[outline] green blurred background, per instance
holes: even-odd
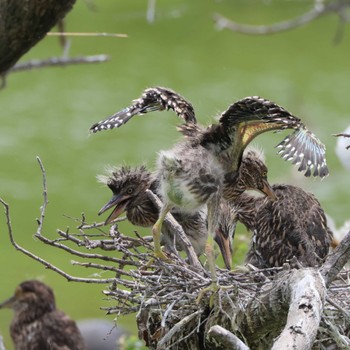
[[[201,123],[209,124],[212,118],[238,99],[251,95],[259,95],[273,100],[300,117],[327,146],[327,157],[331,175],[322,181],[305,178],[291,166],[276,156],[274,147],[285,135],[268,134],[260,137],[254,142],[264,148],[269,168],[270,182],[294,183],[316,194],[326,211],[339,227],[348,217],[349,188],[347,181],[348,175],[336,157],[334,151],[336,140],[332,135],[343,130],[349,124],[350,58],[349,27],[345,26],[342,40],[336,45],[334,39],[339,19],[334,15],[325,16],[310,24],[295,30],[272,36],[251,36],[216,30],[212,18],[214,12],[218,12],[238,21],[253,24],[269,24],[299,15],[310,8],[314,1],[190,0],[157,1],[155,23],[148,23],[146,19],[147,1],[136,0],[132,1],[108,0],[93,3],[79,0],[66,19],[66,31],[125,33],[130,36],[125,39],[98,37],[92,38],[78,37],[71,38],[70,56],[102,54],[111,54],[111,61],[103,64],[63,67],[9,74],[6,87],[0,93],[1,109],[0,154],[1,173],[0,196],[10,204],[14,234],[20,244],[75,276],[90,276],[95,272],[69,265],[72,257],[62,251],[45,246],[32,237],[37,228],[36,221],[42,201],[42,179],[36,156],[40,156],[46,168],[50,203],[46,215],[44,233],[52,238],[56,236],[56,229],[70,227],[74,230],[76,223],[66,218],[63,214],[79,217],[83,211],[89,221],[98,221],[97,212],[110,197],[111,192],[96,182],[95,175],[104,172],[105,165],[134,164],[144,163],[152,167],[158,150],[170,147],[179,137],[174,127],[180,123],[172,113],[155,113],[135,119],[120,129],[89,136],[88,129],[95,122],[128,105],[147,87],[160,85],[174,89],[192,102]],[[101,291],[108,286],[68,282],[63,278],[15,250],[10,244],[4,217],[1,213],[0,228],[0,302],[13,294],[14,287],[25,279],[39,278],[54,288],[58,305],[75,319],[91,317],[112,318],[98,308],[109,305]],[[58,56],[63,53],[56,37],[46,37],[21,60]],[[235,241],[235,264],[242,263],[249,236],[241,226]],[[13,349],[7,331],[13,313],[7,310],[0,310],[0,332],[5,338],[7,349]],[[119,318],[117,323],[136,333],[135,316]],[[134,228],[126,223],[120,225],[123,232],[132,234]],[[108,273],[100,273],[101,278],[108,277]],[[147,235],[150,230],[140,230]]]

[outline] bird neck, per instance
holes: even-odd
[[[28,305],[24,308],[19,309],[15,310],[15,314],[13,320],[11,324],[11,328],[17,329],[24,325],[29,324],[40,318],[45,314],[55,310],[55,306],[49,305],[43,306],[35,304],[31,305],[27,304]]]

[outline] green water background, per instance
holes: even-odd
[[[332,134],[342,131],[349,124],[350,58],[349,26],[345,26],[342,39],[337,45],[334,41],[339,19],[334,15],[325,16],[306,26],[281,34],[269,36],[251,36],[216,30],[212,18],[213,12],[220,12],[238,21],[254,24],[266,24],[297,16],[309,9],[314,1],[256,1],[246,0],[224,1],[178,0],[157,2],[155,23],[149,24],[146,19],[147,1],[129,1],[107,0],[93,3],[93,10],[86,5],[91,2],[78,1],[66,21],[66,31],[125,33],[129,35],[128,39],[105,38],[71,38],[71,56],[107,53],[113,58],[109,63],[44,69],[8,75],[6,88],[0,91],[1,120],[0,137],[0,158],[1,170],[0,195],[10,204],[15,237],[20,244],[75,276],[92,276],[93,271],[71,266],[70,261],[73,257],[61,251],[45,246],[32,237],[37,227],[36,221],[42,201],[42,180],[36,157],[40,156],[46,168],[50,203],[46,215],[44,233],[53,239],[57,228],[75,227],[76,223],[63,215],[79,216],[83,211],[89,221],[98,220],[97,212],[110,197],[110,191],[96,182],[95,175],[103,172],[106,165],[130,164],[134,165],[144,163],[153,168],[157,150],[169,148],[179,137],[174,127],[180,122],[170,112],[156,113],[135,119],[120,129],[89,136],[88,130],[91,124],[128,105],[146,87],[161,85],[174,89],[192,102],[200,122],[206,124],[235,100],[251,95],[260,95],[275,101],[302,118],[309,127],[327,145],[327,158],[331,175],[323,180],[306,179],[291,166],[276,156],[274,147],[284,135],[269,134],[259,137],[255,142],[265,150],[270,182],[284,182],[296,184],[316,194],[328,214],[340,225],[349,217],[349,174],[343,169],[334,153],[335,139]],[[54,288],[58,305],[75,319],[90,317],[106,317],[99,307],[110,305],[101,292],[107,286],[69,283],[65,279],[15,250],[10,244],[3,214],[0,215],[0,301],[9,297],[17,284],[26,279],[39,278]],[[46,37],[21,60],[59,56],[62,52],[56,37]],[[242,263],[249,236],[241,227],[235,245],[234,264]],[[12,312],[0,310],[0,332],[5,338],[7,349],[11,349],[8,330]],[[119,325],[136,332],[135,316],[119,317]],[[119,225],[123,232],[132,234],[134,228],[126,223]],[[109,277],[108,273],[100,273],[100,277]],[[143,233],[150,234],[150,230],[139,230]]]

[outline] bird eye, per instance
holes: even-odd
[[[262,174],[262,175],[265,179],[267,176],[267,172],[265,170]]]
[[[132,194],[134,192],[134,188],[133,187],[129,187],[127,190],[127,194]]]

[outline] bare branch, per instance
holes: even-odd
[[[155,18],[156,0],[148,0],[148,4],[146,17],[148,22],[149,23],[153,23],[155,19]]]
[[[187,254],[190,264],[196,268],[202,270],[202,266],[200,263],[191,243],[181,227],[170,213],[168,213],[164,221],[165,225],[168,225],[172,232],[175,232],[177,237],[180,241],[180,245],[183,246]],[[157,207],[160,210],[162,206],[160,199],[150,190],[146,190],[149,196],[152,201]]]
[[[50,263],[34,254],[17,244],[14,239],[11,221],[10,214],[10,210],[8,204],[0,197],[0,203],[4,206],[5,210],[5,214],[8,231],[11,243],[15,248],[17,250],[21,252],[31,258],[37,261],[43,265],[47,268],[59,274],[64,277],[69,281],[89,283],[111,283],[115,279],[100,279],[88,278],[74,277],[68,274],[62,270]]]
[[[185,317],[173,326],[170,332],[167,333],[158,343],[157,349],[163,349],[166,343],[178,333],[180,333],[181,334],[183,329],[186,325],[188,323],[194,319],[196,317],[203,311],[199,310]]]
[[[244,344],[238,337],[224,328],[218,325],[215,325],[210,328],[207,335],[215,339],[217,343],[221,345],[224,348],[228,350],[249,350],[249,347]]]
[[[31,60],[27,62],[19,63],[17,64],[8,71],[11,73],[29,70],[35,69],[39,69],[47,67],[57,67],[57,66],[61,67],[71,65],[82,64],[86,64],[103,63],[109,61],[110,57],[107,55],[94,55],[96,56],[91,56],[71,57],[73,58],[65,57],[53,57],[48,59],[40,60]]]
[[[314,7],[309,11],[296,18],[269,25],[253,25],[241,24],[231,20],[226,17],[219,14],[213,14],[214,21],[218,29],[227,29],[244,34],[257,35],[264,35],[280,33],[281,32],[294,29],[304,25],[324,15],[334,12],[340,16],[343,21],[346,17],[343,13],[345,12],[346,8],[350,6],[350,0],[335,0],[327,4],[325,4],[315,1]]]
[[[123,38],[127,38],[128,36],[127,34],[113,33],[109,33],[81,32],[68,32],[62,31],[60,32],[50,32],[46,34],[49,36],[65,36],[63,37],[69,36],[88,37],[108,37]]]
[[[0,350],[5,350],[5,347],[3,342],[3,338],[0,334]]]
[[[336,249],[329,255],[324,263],[320,269],[320,273],[321,273],[325,281],[327,288],[333,281],[337,276],[344,266],[350,259],[350,231],[340,243]]]

